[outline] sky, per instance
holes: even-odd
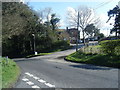
[[[107,21],[109,17],[107,16],[107,12],[111,9],[113,9],[117,4],[118,6],[118,3],[120,0],[100,0],[102,1],[96,0],[97,1],[93,0],[78,0],[80,1],[71,0],[71,2],[67,0],[56,1],[54,0],[50,1],[48,0],[48,2],[44,1],[40,1],[38,0],[36,1],[27,1],[29,6],[30,7],[35,10],[37,11],[37,10],[46,8],[47,7],[51,7],[53,11],[53,13],[56,13],[57,15],[61,20],[60,19],[61,27],[59,28],[65,29],[67,26],[66,18],[67,16],[67,10],[71,8],[78,8],[78,6],[86,6],[95,10],[97,16],[99,16],[102,22],[102,26],[100,28],[102,33],[104,33],[107,37],[109,34],[110,29],[114,26],[110,25],[110,23],[114,24],[114,18],[107,23],[105,22]]]

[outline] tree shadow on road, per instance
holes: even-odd
[[[63,59],[67,56],[59,56],[61,57],[57,57],[56,59]]]
[[[68,65],[75,68],[78,68],[91,70],[111,70],[113,68],[105,67],[96,66],[92,65],[82,64],[80,65]]]

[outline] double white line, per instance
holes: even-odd
[[[39,82],[42,83],[51,88],[54,88],[56,86],[54,85],[53,85],[42,79],[38,77],[33,75],[33,74],[28,73],[30,72],[26,72],[25,74],[33,78]],[[33,84],[35,83],[32,82],[28,80],[30,79],[25,78],[21,79],[27,83],[27,84],[31,86],[32,85],[34,85],[34,86],[31,87],[33,88],[41,88],[38,86]]]

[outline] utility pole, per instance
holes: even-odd
[[[35,54],[35,34],[32,34],[33,38],[33,51]]]
[[[76,46],[76,53],[78,50],[78,35],[79,29],[78,31],[79,27],[79,10],[78,12],[78,16],[77,29],[77,33]]]
[[[35,55],[37,55],[36,49],[35,45],[36,47],[35,42],[35,34],[32,34],[33,38],[34,47],[34,51],[33,49]]]

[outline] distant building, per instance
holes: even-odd
[[[70,41],[70,37],[68,33],[65,29],[57,29],[57,33],[59,41],[60,40],[66,40]]]
[[[70,38],[70,43],[76,43],[77,39],[77,33],[78,35],[78,40],[80,40],[80,31],[79,31],[75,28],[70,28],[69,30],[67,26],[66,30],[69,34]]]

